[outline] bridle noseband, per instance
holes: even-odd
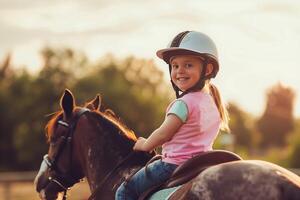
[[[59,144],[58,149],[55,153],[51,158],[46,154],[43,158],[43,162],[45,162],[49,169],[55,172],[55,176],[49,176],[48,179],[51,182],[56,183],[59,187],[63,189],[64,193],[63,200],[67,199],[66,198],[66,194],[69,187],[80,181],[80,179],[74,177],[72,173],[72,168],[71,168],[67,171],[70,173],[64,173],[57,167],[57,163],[58,159],[67,143],[71,144],[70,145],[69,161],[70,165],[69,166],[72,166],[72,151],[73,143],[72,143],[75,130],[77,123],[80,118],[80,117],[89,112],[90,112],[90,110],[86,108],[81,108],[78,112],[77,111],[71,120],[69,124],[68,122],[62,120],[58,120],[56,124],[61,125],[68,129],[67,134],[60,137],[61,140]]]

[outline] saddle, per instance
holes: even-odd
[[[139,200],[144,200],[148,198],[156,191],[164,189],[178,186],[183,184],[194,178],[198,175],[203,171],[209,167],[223,163],[239,160],[242,160],[242,158],[236,154],[229,151],[223,150],[212,150],[214,151],[209,151],[201,153],[188,160],[184,163],[176,168],[173,173],[169,180],[165,183],[161,185],[155,186],[151,188],[142,194],[139,198]]]

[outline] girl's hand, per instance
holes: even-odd
[[[139,137],[135,144],[133,148],[133,150],[141,151],[145,151],[144,150],[143,146],[146,141],[146,139],[142,137]]]

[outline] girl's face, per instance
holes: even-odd
[[[177,56],[172,59],[171,60],[170,65],[171,63],[171,78],[173,82],[181,91],[185,91],[190,88],[194,86],[198,81],[200,78],[201,73],[203,68],[203,62],[200,57],[185,55],[180,55],[182,56]]]

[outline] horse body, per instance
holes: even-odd
[[[134,152],[132,148],[136,140],[135,135],[131,132],[127,130],[118,122],[111,112],[100,112],[100,100],[98,96],[86,106],[90,108],[89,112],[81,108],[75,107],[75,101],[71,92],[66,90],[61,100],[62,112],[58,113],[47,125],[48,139],[50,143],[48,154],[44,160],[41,168],[36,178],[36,186],[41,198],[49,200],[56,199],[58,193],[73,185],[85,176],[88,181],[92,195],[89,199],[103,199],[107,200],[114,199],[114,194],[117,188],[124,179],[138,169],[143,166],[150,160],[153,155],[145,152]],[[239,199],[262,199],[266,200],[271,199],[299,199],[300,193],[300,177],[276,165],[261,161],[234,161],[221,164],[206,169],[190,181],[184,184],[181,188],[171,195],[170,199],[174,200],[183,199],[198,199],[217,200],[228,199],[232,200]]]
[[[190,182],[184,185],[182,189],[173,195],[173,199],[194,199],[217,200],[253,200],[251,199],[260,200],[264,200],[268,199],[277,200],[295,200],[300,198],[300,177],[276,165],[267,162],[255,160],[243,160],[241,161],[234,161],[214,166],[205,170]]]

